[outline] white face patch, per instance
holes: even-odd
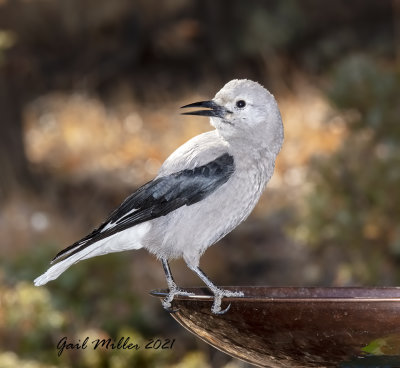
[[[283,135],[283,128],[278,106],[272,94],[266,89],[258,83],[247,80],[234,80],[227,83],[215,96],[213,101],[224,109],[229,112],[222,118],[215,117],[211,118],[211,125],[216,128],[220,136],[229,142],[238,142],[243,145],[258,147],[268,148],[272,145],[281,146]],[[279,150],[274,148],[274,152]]]

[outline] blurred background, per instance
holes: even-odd
[[[202,257],[202,267],[217,285],[336,285],[399,285],[400,277],[400,0],[338,0],[333,2],[282,0],[163,0],[0,0],[0,367],[206,367],[249,367],[206,345],[178,326],[147,291],[166,287],[162,267],[155,258],[143,251],[107,255],[80,263],[45,287],[35,288],[31,281],[47,269],[49,261],[57,252],[95,228],[133,189],[153,178],[164,159],[178,146],[196,134],[212,129],[204,118],[179,116],[180,105],[212,97],[228,81],[237,77],[258,80],[277,97],[285,127],[285,140],[272,181],[250,218]],[[83,350],[66,351],[58,358],[56,345],[63,336],[74,342],[86,338],[129,336],[139,343],[153,337],[176,339],[173,349],[161,351]],[[200,282],[179,260],[171,264],[179,285],[198,286]]]

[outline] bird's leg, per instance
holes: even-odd
[[[194,295],[193,293],[184,291],[179,288],[176,284],[173,278],[167,259],[163,258],[161,260],[166,277],[167,285],[168,283],[169,292],[167,296],[162,302],[162,304],[163,308],[169,312],[176,312],[177,310],[172,309],[172,302],[174,298],[176,295],[181,296],[190,296]]]
[[[206,275],[198,266],[194,266],[187,263],[187,266],[196,273],[207,286],[211,291],[214,295],[214,301],[211,309],[212,313],[217,314],[224,314],[229,310],[231,305],[229,303],[228,307],[221,311],[221,303],[223,297],[242,297],[244,296],[243,292],[234,292],[227,290],[221,289],[214,285],[210,279]]]

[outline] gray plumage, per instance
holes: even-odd
[[[190,269],[196,272],[214,294],[213,313],[221,313],[221,299],[225,296],[242,296],[238,294],[217,288],[199,268],[199,259],[206,249],[227,234],[248,217],[273,173],[276,159],[283,141],[283,127],[278,107],[274,97],[258,83],[247,80],[233,80],[225,85],[216,95],[212,101],[205,101],[184,106],[208,108],[203,110],[190,112],[185,114],[209,116],[211,124],[216,129],[193,138],[177,149],[164,163],[155,179],[144,185],[124,201],[120,207],[114,211],[104,223],[87,236],[59,253],[52,262],[57,262],[44,274],[35,280],[35,285],[42,285],[56,278],[70,266],[83,259],[118,251],[143,248],[154,254],[162,261],[167,278],[170,294],[162,304],[169,309],[174,296],[189,294],[177,288],[169,269],[168,260],[182,257]]]

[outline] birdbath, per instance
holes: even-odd
[[[310,287],[224,287],[224,289],[244,292],[244,298],[224,298],[223,307],[231,303],[229,311],[222,315],[215,315],[211,313],[212,297],[206,288],[191,288],[186,290],[193,292],[194,296],[176,297],[172,305],[178,312],[170,314],[185,328],[216,348],[232,356],[261,367],[338,367],[342,368],[353,367],[400,367],[400,288],[367,288],[351,287],[347,288],[335,287],[328,288]],[[167,294],[166,290],[150,292],[153,296],[164,298]]]

